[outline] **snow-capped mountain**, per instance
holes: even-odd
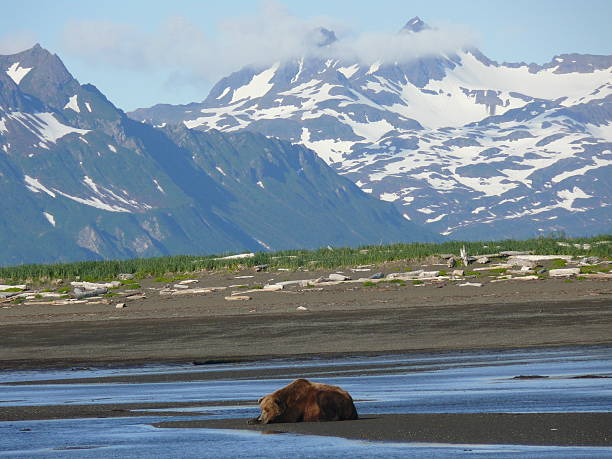
[[[217,82],[204,102],[180,106],[160,105],[130,113],[132,118],[154,124],[181,123],[192,129],[231,132],[250,130],[310,147],[326,162],[372,195],[395,204],[405,217],[451,237],[472,239],[515,237],[528,237],[559,230],[575,235],[612,232],[612,129],[610,125],[612,109],[612,56],[562,54],[545,65],[494,62],[475,49],[464,49],[455,53],[426,56],[403,62],[375,62],[367,64],[337,58],[305,57],[260,68],[247,67]],[[399,32],[410,35],[430,29],[420,18],[412,18]]]
[[[393,206],[368,196],[349,180],[339,176],[310,150],[303,146],[249,132],[234,133],[200,132],[180,125],[159,129],[130,119],[92,85],[81,85],[72,77],[59,58],[38,46],[18,54],[0,57],[0,252],[0,265],[194,253],[348,245],[413,240],[436,240],[440,237],[403,218]]]

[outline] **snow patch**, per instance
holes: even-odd
[[[76,202],[107,211],[112,212],[120,212],[131,213],[129,210],[117,205],[113,205],[102,202],[99,198],[95,197],[89,198],[90,199],[84,198],[76,197],[60,191],[56,189],[55,191],[59,194]]]
[[[226,87],[219,96],[216,97],[216,99],[221,99],[230,91],[230,87]]]
[[[429,219],[426,220],[426,223],[432,223],[437,222],[444,218],[444,217],[448,215],[444,213],[437,217]]]
[[[66,109],[70,109],[78,113],[80,113],[80,108],[78,104],[78,95],[75,94],[69,98],[69,102],[62,108]]]
[[[232,99],[229,103],[233,103],[242,99],[251,99],[264,96],[274,85],[270,82],[274,76],[280,64],[281,63],[275,63],[272,67],[252,77],[251,81],[247,84],[236,89],[233,94]]]
[[[380,199],[384,201],[391,202],[393,202],[399,199],[401,197],[396,193],[389,193],[385,192],[380,195]]]
[[[227,175],[221,167],[217,166],[216,169],[218,171],[224,176],[226,176]]]
[[[155,184],[157,189],[161,192],[165,194],[165,190],[161,186],[156,179],[153,179],[154,184]]]
[[[52,214],[45,212],[43,212],[44,217],[47,219],[50,224],[54,227],[56,226],[56,222],[54,217]]]
[[[85,134],[91,131],[87,130],[74,128],[63,124],[56,119],[52,113],[38,113],[33,115],[19,112],[14,112],[7,116],[18,121],[42,140],[49,142],[55,142],[60,138],[72,133]]]
[[[117,150],[113,145],[109,144],[107,145],[110,151],[116,153],[117,153]]]
[[[348,79],[356,73],[359,69],[359,65],[357,64],[353,64],[352,66],[346,67],[341,67],[336,70],[341,73]]]
[[[265,187],[262,181],[258,181],[257,184],[257,186],[262,187],[260,188],[265,189]]]
[[[43,192],[54,198],[57,197],[55,193],[42,185],[38,179],[25,175],[24,179],[27,188],[31,191],[35,193]]]
[[[19,85],[21,80],[27,75],[32,68],[20,67],[20,62],[14,62],[6,71],[7,75],[15,82],[15,84]]]
[[[85,102],[85,105],[87,109],[90,113],[93,111],[91,106],[89,102]]]
[[[367,73],[368,74],[372,74],[379,70],[381,63],[379,60],[371,65]]]
[[[272,249],[269,245],[264,242],[260,240],[255,238],[255,239],[260,245],[266,249],[271,251]]]

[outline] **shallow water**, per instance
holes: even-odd
[[[0,375],[0,382],[29,381],[117,375],[210,372],[213,380],[163,383],[109,383],[0,386],[0,407],[5,406],[194,401],[254,400],[288,383],[293,379],[222,380],[214,378],[214,374],[225,370],[268,369],[309,369],[302,375],[347,372],[351,376],[317,377],[312,380],[339,385],[351,393],[361,414],[397,413],[554,412],[612,411],[612,378],[571,378],[586,375],[612,376],[612,347],[590,347],[496,352],[464,352],[336,359],[282,360],[253,363],[200,366],[153,366],[129,369],[94,369],[71,371],[34,371],[6,372]],[[396,444],[288,434],[270,435],[248,432],[201,429],[158,429],[150,426],[152,422],[186,419],[186,417],[150,415],[142,409],[143,417],[129,418],[0,422],[0,457],[272,457],[333,457],[342,456],[363,457],[421,456],[450,457],[478,454],[501,457],[612,457],[612,448],[586,448],[479,445]],[[183,411],[187,414],[200,413],[189,420],[256,416],[259,407],[253,405],[174,408],[168,411]],[[526,379],[511,379],[520,375],[540,375],[548,378]],[[361,375],[355,373],[354,366],[364,367]]]

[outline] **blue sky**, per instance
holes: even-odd
[[[371,1],[325,0],[263,2],[242,0],[227,0],[223,2],[184,0],[173,1],[137,0],[57,0],[51,1],[21,0],[4,3],[0,20],[0,54],[8,54],[27,48],[36,42],[60,56],[73,75],[82,83],[93,83],[119,107],[128,110],[157,103],[185,103],[203,100],[218,78],[238,68],[250,58],[261,59],[276,52],[290,53],[299,32],[319,24],[334,28],[340,37],[362,44],[368,42],[368,37],[395,33],[410,17],[417,16],[444,31],[443,39],[475,45],[490,58],[499,61],[545,63],[557,54],[573,52],[597,54],[612,54],[612,0],[466,0],[462,1],[384,0]]]

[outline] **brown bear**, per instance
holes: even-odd
[[[261,413],[259,417],[249,420],[248,424],[260,424],[294,422],[351,420],[358,419],[358,415],[352,399],[348,392],[336,386],[311,382],[305,379],[298,379],[285,387],[261,398],[258,402],[261,408]]]

